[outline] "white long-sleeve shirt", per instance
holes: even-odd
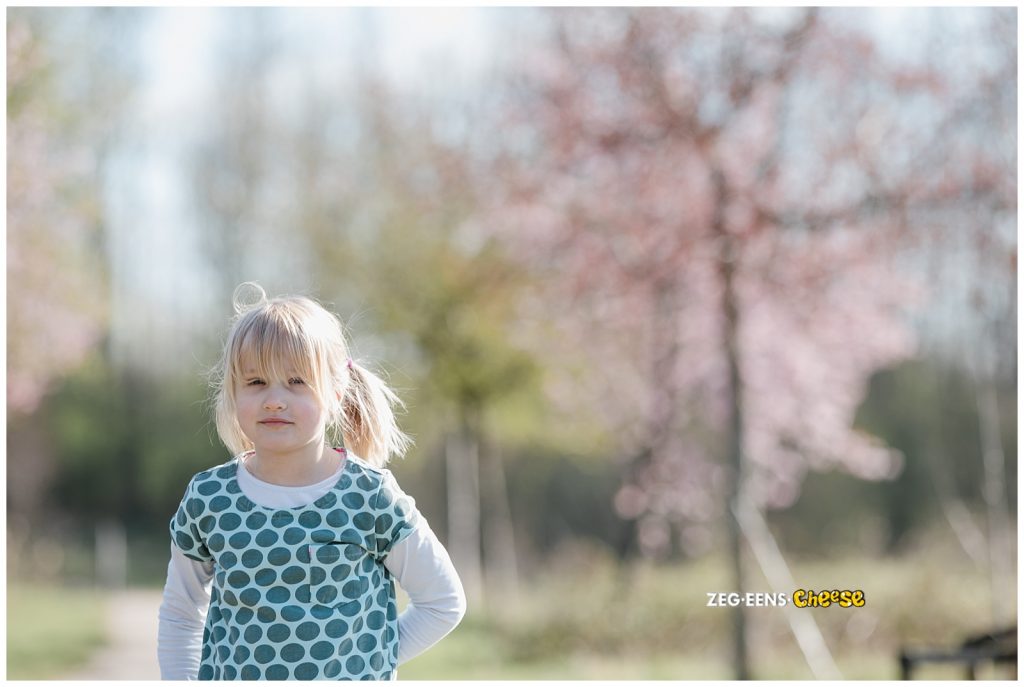
[[[409,606],[398,618],[399,649],[398,658],[399,665],[418,655],[439,641],[459,623],[466,611],[466,599],[461,582],[447,552],[425,520],[420,516],[416,529],[404,539],[396,544],[384,560],[384,565],[409,597]],[[159,613],[158,656],[162,680],[196,680],[199,671],[202,640],[214,571],[213,562],[204,563],[186,557],[178,547],[172,543],[167,579]],[[309,504],[327,493],[336,483],[343,468],[327,479],[312,485],[297,487],[280,486],[261,481],[251,474],[240,460],[237,474],[239,487],[250,500],[269,508],[293,508]]]

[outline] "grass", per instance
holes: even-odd
[[[7,678],[11,680],[34,680],[58,678],[88,660],[92,653],[104,644],[104,623],[99,622],[103,614],[103,598],[98,592],[32,584],[11,582],[8,586],[7,663]]]
[[[692,562],[670,565],[642,564],[622,569],[596,551],[564,555],[556,564],[522,586],[529,591],[516,598],[489,599],[485,608],[474,608],[454,632],[429,651],[399,668],[400,679],[560,680],[733,679],[730,655],[730,609],[706,607],[706,591],[730,591],[728,567],[723,559],[710,556]],[[789,561],[796,585],[814,589],[864,589],[868,604],[862,609],[824,608],[799,610],[811,615],[844,679],[899,679],[898,652],[903,647],[943,649],[954,647],[967,636],[993,627],[989,581],[954,552],[929,545],[903,556],[872,559],[850,555],[827,560],[795,558]],[[747,612],[750,663],[754,679],[789,680],[814,679],[781,608],[749,608]],[[926,665],[915,670],[914,679],[963,679],[964,668],[956,665]],[[1006,667],[979,666],[979,679],[1008,679]],[[757,591],[772,591],[762,576],[753,569],[748,588]],[[1008,592],[1003,604],[1016,615],[1016,593]]]

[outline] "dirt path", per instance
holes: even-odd
[[[157,590],[127,590],[111,593],[108,601],[106,621],[110,640],[108,646],[96,653],[86,665],[63,678],[69,680],[159,680],[160,676],[156,653],[157,645],[158,610],[161,602],[161,592]]]

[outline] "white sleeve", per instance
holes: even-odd
[[[201,656],[203,634],[210,598],[211,584],[214,572],[214,564],[210,562],[205,563],[187,558],[178,547],[172,543],[167,579],[159,612],[158,647],[158,658],[162,680],[197,680]]]
[[[399,634],[399,665],[415,657],[436,643],[451,631],[465,615],[467,604],[462,584],[447,551],[422,517],[415,530],[392,548],[383,563],[409,597],[411,603],[398,618]]]

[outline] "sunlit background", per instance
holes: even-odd
[[[960,660],[905,664],[915,677],[963,678],[965,642],[981,637],[981,657],[1014,651],[1012,663],[978,660],[979,678],[1015,675],[1017,599],[1016,8],[792,9],[259,9],[9,8],[7,12],[7,460],[8,678],[157,678],[154,628],[170,547],[167,526],[191,474],[229,459],[208,415],[206,379],[227,329],[234,286],[253,279],[271,293],[315,296],[342,318],[360,361],[384,374],[409,407],[401,421],[417,446],[390,466],[451,553],[469,595],[470,613],[451,636],[398,671],[401,679],[715,679],[898,678],[901,652],[944,652]],[[797,588],[864,590],[864,608],[708,608],[707,592],[792,592]]]

